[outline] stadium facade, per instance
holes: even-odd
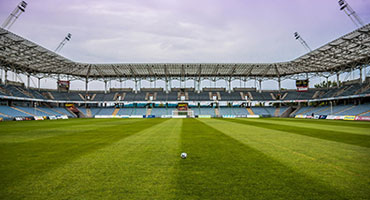
[[[66,116],[75,117],[232,117],[251,117],[264,116],[287,117],[291,116],[302,117],[353,119],[367,119],[370,114],[370,77],[362,78],[365,70],[370,64],[370,23],[325,45],[291,61],[274,63],[140,63],[94,64],[74,62],[4,29],[0,29],[0,66],[3,72],[0,88],[0,117],[7,119],[24,119]],[[337,75],[337,85],[332,87],[316,88],[308,88],[308,83],[310,78],[325,75]],[[254,79],[259,86],[254,88],[233,88],[230,83],[235,80],[246,81]],[[341,83],[338,76],[342,73],[349,72],[359,70],[361,78]],[[107,88],[107,83],[112,80],[121,82],[132,81],[136,84],[134,88]],[[40,87],[40,81],[45,78],[55,78],[58,84],[58,90],[45,89]],[[202,82],[207,80],[215,81],[224,80],[226,87],[222,88],[202,88]],[[165,88],[141,88],[140,84],[144,79],[153,82],[164,81]],[[285,90],[281,88],[281,81],[287,79],[297,79],[297,89],[291,90]],[[26,83],[9,81],[7,75],[9,71],[18,74],[22,74],[28,77]],[[70,81],[81,80],[85,82],[85,91],[73,91],[69,89]],[[262,82],[267,80],[276,80],[279,89],[267,91],[261,89]],[[89,87],[89,82],[98,80],[105,83],[105,91],[95,91]],[[30,87],[30,77],[36,77],[38,81],[38,88]],[[173,80],[180,81],[181,88],[172,88]],[[193,83],[189,88],[184,83],[191,79]]]

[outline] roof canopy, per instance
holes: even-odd
[[[38,74],[51,75],[69,75],[80,78],[91,78],[95,79],[106,78],[131,78],[154,77],[160,78],[167,77],[252,77],[271,78],[282,77],[304,73],[331,72],[338,72],[370,64],[370,23],[317,49],[298,58],[288,62],[268,63],[128,63],[106,64],[92,64],[75,62],[68,59],[6,30],[0,28],[0,66],[7,69],[29,74],[34,75]]]

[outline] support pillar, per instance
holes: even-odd
[[[105,87],[104,88],[104,93],[107,94],[107,80],[104,80]]]
[[[280,93],[281,91],[281,80],[279,75],[278,80],[278,89]]]
[[[87,95],[88,91],[88,78],[86,78],[85,83],[85,92]]]
[[[172,79],[170,77],[169,82],[169,88],[168,88],[170,92],[172,88]]]
[[[135,77],[135,93],[139,92],[138,91],[138,81]]]
[[[340,79],[339,78],[340,74],[338,73],[336,73],[337,79],[337,86],[339,89],[340,85]]]
[[[263,92],[262,91],[262,79],[259,79],[259,93]]]
[[[327,88],[329,88],[329,84],[328,81],[329,81],[328,78],[330,77],[326,77]]]
[[[231,78],[229,78],[228,83],[228,92],[231,93],[232,92],[231,83]]]
[[[8,73],[7,72],[9,71],[5,70],[5,75],[4,84],[7,85],[7,75]]]
[[[167,78],[165,80],[165,91],[168,95],[169,91],[169,82]]]
[[[201,91],[201,79],[199,77],[198,82],[198,93],[202,92]]]
[[[39,76],[38,81],[38,88],[39,92],[41,88],[40,85],[41,80],[40,82],[41,78]]]
[[[27,75],[27,87],[30,88],[30,75]]]
[[[360,84],[364,83],[363,82],[362,72],[363,70],[363,66],[361,66],[360,69],[360,77],[359,81],[360,79]]]

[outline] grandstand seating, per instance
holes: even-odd
[[[87,116],[87,112],[86,108],[82,107],[79,107],[78,110],[84,114],[86,116]]]
[[[90,108],[92,115],[93,116],[97,115],[100,111],[102,108]]]
[[[276,100],[275,97],[279,94],[283,100],[297,100],[312,99],[315,93],[319,90],[319,94],[317,98],[328,98],[338,96],[348,96],[356,94],[366,94],[370,92],[370,83],[362,84],[355,83],[350,85],[345,85],[339,88],[310,89],[306,92],[298,92],[294,90],[286,90],[281,92],[275,91],[262,91],[261,93],[256,91],[250,91],[254,101],[255,100],[266,101]],[[0,85],[0,95],[7,95],[19,97],[62,100],[73,101],[84,101],[84,92],[75,91],[65,92],[59,92],[55,90],[45,90],[39,91],[33,88],[25,88],[20,86],[10,85]],[[119,93],[114,91],[106,93],[99,91],[93,91],[89,92],[89,96],[94,96],[94,101],[114,101],[117,94],[125,94],[123,101],[146,101],[147,93],[156,94],[155,100],[160,101],[178,101],[178,91],[172,91],[168,93],[161,91],[157,91],[149,92],[148,90],[135,93],[131,91]],[[188,96],[188,100],[195,101],[211,101],[210,92],[204,91],[198,93],[194,91],[187,91]],[[239,91],[235,91],[230,93],[223,91],[219,91],[220,97],[222,101],[241,101],[242,99]],[[44,93],[50,93],[53,98],[52,98]]]
[[[118,115],[146,115],[146,110],[148,109],[144,108],[137,108],[123,107],[125,108],[120,108],[120,109],[117,114]]]
[[[356,115],[363,116],[370,116],[370,113],[365,113],[369,111],[370,111],[370,104],[352,105],[341,105],[333,106],[331,111],[331,107],[327,105],[326,106],[310,107],[312,106],[302,107],[297,113],[296,111],[296,115],[302,114],[307,115],[311,115],[312,113],[316,115],[332,115],[330,114],[337,115],[353,115],[358,116]]]
[[[152,115],[158,116],[167,115],[172,115],[172,112],[176,109],[172,108],[153,108],[151,114]]]
[[[221,115],[247,115],[249,114],[246,108],[244,107],[220,107],[220,109],[219,110]]]
[[[54,109],[43,107],[39,107],[35,108],[31,107],[25,107],[17,106],[13,107],[5,106],[0,106],[0,113],[4,114],[11,117],[20,117],[43,116],[49,116],[56,115],[54,116],[67,115],[73,118],[73,115],[68,112],[65,108],[52,108]]]
[[[253,112],[257,115],[269,115],[274,116],[275,108],[273,107],[252,107]]]
[[[219,100],[224,101],[243,101],[240,91],[243,91],[244,95],[249,95],[255,101],[268,101],[279,100],[275,98],[279,95],[281,100],[304,100],[335,97],[342,96],[349,96],[359,94],[370,94],[370,83],[368,81],[362,85],[357,82],[351,82],[337,88],[332,88],[310,89],[306,92],[298,92],[294,90],[272,91],[262,91],[261,93],[252,89],[237,89],[230,93],[224,90],[206,89],[199,93],[192,90],[186,90],[174,89],[167,93],[157,88],[152,89],[146,88],[141,91],[136,93],[131,90],[113,90],[107,93],[100,91],[89,91],[90,100],[99,101],[115,101],[119,95],[122,96],[124,101],[147,101],[149,96],[153,95],[155,101],[178,101],[180,94],[184,94],[189,101],[212,101],[212,96],[217,95]],[[20,97],[28,98],[62,100],[69,101],[85,101],[85,92],[76,91],[62,92],[44,89],[40,90],[33,88],[26,88],[15,83],[6,85],[0,84],[0,95]],[[67,115],[71,117],[76,117],[64,108],[53,108],[47,103],[40,103],[41,107],[34,108],[29,106],[34,105],[30,102],[24,103],[16,103],[14,107],[0,106],[0,116],[4,117],[9,116],[28,116]],[[313,114],[320,115],[356,115],[369,116],[370,107],[369,104],[351,105],[338,105],[331,108],[328,105],[315,107],[309,106],[302,106],[294,115],[302,114],[309,115]],[[144,103],[136,108],[136,104],[125,104],[125,107],[116,110],[116,115],[141,115],[152,114],[158,116],[170,114],[176,108],[153,108],[151,113],[146,110]],[[280,108],[270,107],[254,107],[250,108],[254,114],[259,115],[281,116],[289,107],[284,106]],[[240,115],[249,114],[246,108],[238,107],[221,107],[219,110],[220,115]],[[99,115],[112,115],[116,107],[94,107],[90,109],[92,116]],[[193,107],[194,115],[208,115],[215,116],[215,109],[211,107]],[[79,110],[87,117],[87,112],[86,108],[80,106]],[[5,100],[3,105],[7,105]]]
[[[112,115],[114,111],[115,108],[113,107],[109,107],[111,108],[101,108],[99,112],[95,114],[98,115]]]
[[[191,108],[193,109],[190,109],[194,111],[194,115],[211,115],[213,117],[215,116],[215,112],[214,108],[208,107],[202,107],[198,108]]]

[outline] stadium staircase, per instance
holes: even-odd
[[[77,118],[78,116],[73,112],[69,109],[68,108],[66,109],[73,117]],[[79,111],[79,112],[83,113],[80,111]],[[65,115],[64,113],[63,115]]]
[[[147,101],[149,98],[149,92],[146,92],[145,100]]]
[[[0,112],[0,116],[2,116],[6,117],[11,118],[11,116],[1,113]]]
[[[345,112],[354,108],[355,106],[356,108],[356,105],[352,105],[354,106],[349,107],[334,113],[332,114],[339,114],[343,112]]]
[[[251,108],[247,108],[248,113],[251,115],[255,115],[255,114]]]
[[[243,92],[240,92],[241,99],[244,100],[245,100],[245,96],[244,96]]]
[[[54,110],[52,111],[56,112],[62,115],[65,115],[65,113],[64,113],[52,108],[49,109]]]
[[[276,98],[273,93],[270,93],[271,98],[274,100],[276,100]]]
[[[216,108],[214,109],[216,117],[221,117],[219,109],[220,108]]]
[[[156,100],[157,96],[157,92],[154,92],[153,96],[153,100]]]
[[[114,97],[113,98],[114,102],[115,101],[118,99],[119,93],[115,93]]]
[[[15,87],[18,91],[27,96],[33,98],[35,98],[33,94],[27,91],[20,87]]]
[[[314,99],[320,96],[321,91],[317,91],[313,94],[312,99]]]
[[[209,100],[213,100],[213,97],[212,92],[208,92],[209,96]]]
[[[292,107],[288,108],[287,111],[285,111],[282,115],[282,117],[286,117],[290,116],[291,117],[295,115],[296,115],[296,113],[300,110],[302,106],[300,105],[293,111],[294,108]],[[286,113],[289,111],[289,114]]]
[[[96,96],[96,94],[94,93],[91,98],[90,100],[94,100]]]
[[[284,94],[281,98],[281,100],[284,100],[288,94],[287,92],[285,93]]]
[[[280,107],[276,108],[276,109],[274,113],[274,116],[277,117],[279,117],[280,113]]]
[[[295,108],[291,106],[287,108],[279,117],[287,118],[287,117],[291,116],[291,112],[292,113],[297,109],[293,109]]]
[[[53,114],[52,114],[43,110],[39,109],[40,108],[34,108],[40,112],[44,113],[50,116],[51,115],[55,115]]]
[[[251,100],[255,99],[254,98],[251,92],[248,92],[248,95]]]
[[[78,94],[82,100],[85,100],[84,96],[80,93]]]
[[[115,108],[115,109],[112,115],[115,116],[116,116],[120,109],[121,108]]]
[[[15,107],[11,106],[10,105],[11,108],[20,112],[22,112],[30,116],[36,116],[32,114],[27,112]]]
[[[92,118],[92,113],[90,109],[91,108],[86,108],[86,114],[88,118]]]
[[[366,111],[362,113],[361,113],[358,115],[356,116],[360,116],[370,113],[370,110],[369,110],[367,111]]]
[[[55,99],[51,92],[45,92],[41,94],[47,98],[48,99],[50,99],[54,100]]]
[[[152,109],[153,108],[147,108],[146,112],[146,116],[147,116],[151,115]]]
[[[218,100],[221,100],[221,97],[220,92],[217,92],[217,96]]]

